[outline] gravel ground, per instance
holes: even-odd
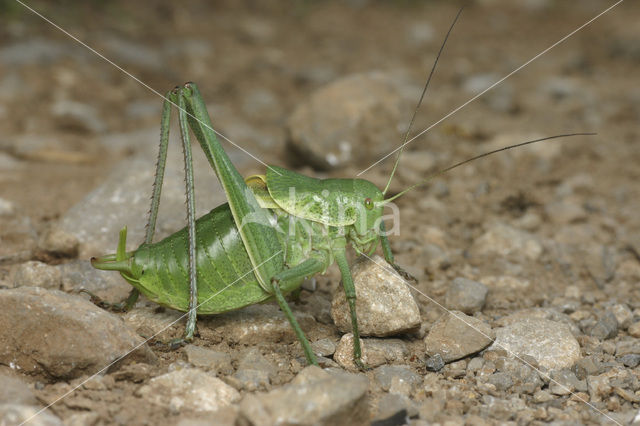
[[[614,3],[605,1],[578,2],[478,0],[467,5],[449,40],[416,121],[413,134],[438,124],[408,145],[390,190],[393,195],[435,171],[492,149],[545,136],[577,132],[597,132],[597,136],[559,139],[500,153],[458,168],[399,198],[391,243],[397,262],[418,281],[407,283],[378,257],[353,259],[366,372],[356,369],[351,356],[353,341],[337,267],[307,283],[291,306],[319,358],[320,367],[307,366],[299,343],[278,306],[269,303],[199,320],[195,342],[173,351],[165,344],[183,333],[183,315],[142,298],[130,312],[114,313],[94,304],[83,289],[109,302],[124,299],[131,287],[116,274],[92,270],[88,258],[115,251],[119,228],[128,224],[130,250],[143,239],[156,155],[162,101],[160,97],[16,3],[0,3],[0,419],[0,424],[69,425],[146,424],[377,424],[640,424],[640,193],[638,185],[640,98],[636,75],[640,60],[639,6],[631,1],[621,4],[450,117],[440,119]],[[362,2],[237,3],[101,2],[50,4],[35,1],[32,6],[160,93],[188,80],[199,83],[217,130],[262,161],[318,177],[353,177],[400,144],[427,75],[458,6],[445,2]],[[179,143],[170,149],[157,237],[161,238],[184,226],[184,200]],[[196,196],[199,215],[226,200],[205,159],[196,150]],[[264,166],[231,144],[224,146],[243,176],[264,172]],[[392,167],[391,157],[361,175],[383,189]]]

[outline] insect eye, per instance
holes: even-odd
[[[368,210],[371,210],[373,207],[373,203],[371,199],[372,198],[366,198],[364,202],[365,206]]]

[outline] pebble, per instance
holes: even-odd
[[[231,357],[228,353],[216,351],[191,344],[188,344],[183,350],[187,357],[188,362],[195,367],[221,375],[228,375],[233,373],[234,371],[231,361]]]
[[[626,339],[624,340],[619,340],[616,344],[616,348],[615,355],[619,357],[630,354],[640,354],[640,339]]]
[[[352,374],[340,371],[330,373],[315,366],[309,366],[304,369],[289,384],[266,393],[246,394],[240,404],[240,418],[246,423],[258,426],[297,424],[330,425],[338,424],[361,425],[369,424],[369,411],[367,398],[368,380],[364,374]]]
[[[615,337],[617,334],[618,327],[618,323],[614,314],[609,311],[605,311],[600,317],[596,323],[591,329],[589,333],[593,337],[603,340],[609,339]]]
[[[490,350],[506,350],[509,356],[516,356],[529,355],[536,361],[539,366],[551,370],[566,368],[570,368],[581,356],[580,346],[568,327],[562,323],[544,319],[533,318],[517,321],[496,330],[496,338]]]
[[[633,368],[637,367],[640,363],[640,354],[628,354],[621,357],[620,357],[619,361],[623,363],[626,367]]]
[[[139,361],[154,362],[155,356],[141,338],[124,324],[121,319],[97,307],[84,299],[55,290],[47,290],[35,287],[20,288],[0,291],[0,341],[9,343],[0,347],[0,362],[31,374],[43,373],[57,378],[72,378],[96,372],[123,356]]]
[[[255,391],[259,389],[267,389],[272,380],[277,376],[277,368],[263,356],[258,348],[253,347],[246,351],[242,356],[238,364],[237,370],[233,377],[234,386],[247,391]]]
[[[39,248],[55,256],[61,256],[71,258],[78,256],[79,242],[75,236],[54,226],[48,229],[39,240]]]
[[[50,289],[60,289],[62,282],[62,275],[59,269],[39,261],[29,261],[18,266],[14,278],[14,283],[15,287],[24,287],[28,286],[45,288]]]
[[[534,308],[522,309],[497,320],[496,323],[501,326],[507,326],[515,323],[532,319],[544,319],[562,323],[569,327],[574,336],[578,336],[582,334],[579,328],[569,316],[560,312],[552,308],[544,308],[536,307]]]
[[[41,408],[37,406],[18,404],[0,404],[0,425],[21,425],[25,422],[29,421],[28,425],[47,426],[62,426],[63,424],[61,420],[48,410],[40,412]]]
[[[470,315],[476,312],[481,311],[485,304],[488,291],[487,287],[482,283],[464,278],[458,277],[453,280],[447,291],[445,298],[445,306],[451,310],[458,310]]]
[[[228,385],[211,373],[199,369],[183,368],[152,378],[149,382],[138,389],[135,394],[149,403],[162,407],[168,407],[171,412],[176,414],[184,410],[203,411],[211,412],[230,405],[240,400],[240,394],[232,387]]]
[[[513,386],[513,381],[509,374],[502,372],[498,372],[486,377],[486,381],[494,386],[499,391],[505,391]]]
[[[614,304],[608,311],[612,312],[616,319],[617,320],[618,328],[622,330],[626,330],[631,324],[633,320],[633,313],[626,304]]]
[[[631,324],[628,328],[628,333],[633,337],[640,338],[640,321],[639,321]]]
[[[445,362],[440,354],[441,353],[436,353],[433,355],[428,357],[425,362],[425,365],[428,371],[435,372],[437,372],[441,370],[445,366]]]
[[[415,95],[420,90],[391,75],[376,71],[366,73],[350,75],[334,81],[318,89],[305,101],[298,105],[287,121],[288,145],[301,161],[319,170],[325,170],[342,167],[348,164],[364,164],[379,157],[395,147],[394,142],[400,140],[406,128],[406,120],[411,116]]]
[[[383,365],[375,369],[374,374],[375,379],[384,391],[390,391],[395,381],[404,382],[412,389],[416,388],[423,380],[422,376],[413,371],[410,366],[404,365]]]
[[[561,396],[570,394],[575,391],[587,391],[587,386],[585,381],[580,381],[572,371],[565,369],[552,372],[549,384],[549,390],[552,394]]]
[[[475,240],[471,248],[471,255],[474,257],[507,257],[511,255],[517,255],[519,259],[523,256],[530,260],[537,260],[543,254],[543,247],[539,240],[532,234],[512,227],[505,224],[498,223],[490,227],[485,233]]]
[[[440,354],[445,363],[457,360],[480,351],[490,345],[495,338],[495,334],[489,325],[478,319],[467,315],[459,311],[452,311],[441,316],[433,325],[424,340],[426,353],[431,356],[436,354]]]
[[[386,363],[402,362],[409,353],[405,343],[401,340],[397,339],[383,339],[369,338],[367,339],[361,339],[361,346],[362,354],[361,359],[367,367],[372,368],[379,366]],[[348,370],[358,370],[353,361],[353,344],[354,338],[352,333],[343,335],[336,348],[333,358],[339,365]]]
[[[352,267],[351,271],[357,295],[356,304],[360,336],[374,336],[381,337],[404,333],[415,330],[420,326],[421,319],[418,306],[404,280],[381,256],[375,255],[370,259],[363,257],[358,259]],[[351,317],[347,301],[344,292],[341,287],[336,290],[332,303],[332,317],[339,330],[345,333],[351,332]]]
[[[311,343],[312,350],[317,355],[326,357],[334,354],[336,350],[336,345],[333,340],[327,338],[323,338]]]

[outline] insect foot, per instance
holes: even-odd
[[[381,257],[377,255],[369,258],[363,256],[356,261],[352,268],[352,273],[357,296],[356,305],[360,335],[382,337],[410,332],[419,328],[421,320],[418,306],[413,297],[404,279]],[[338,290],[333,297],[331,314],[334,322],[339,330],[346,333],[352,331],[349,307],[344,292]]]

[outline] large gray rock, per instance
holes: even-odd
[[[397,146],[401,141],[420,89],[412,86],[393,76],[380,72],[370,72],[345,77],[323,86],[311,95],[309,99],[298,106],[288,120],[287,129],[289,134],[288,145],[301,160],[315,168],[324,170],[355,163],[364,163],[377,160]]]
[[[434,323],[424,340],[426,353],[431,356],[439,354],[446,363],[460,359],[472,354],[480,351],[490,345],[495,338],[495,334],[489,325],[478,319],[467,315],[459,311],[452,311],[445,314]]]
[[[352,275],[356,291],[356,309],[360,336],[376,336],[381,337],[398,334],[418,329],[421,320],[418,306],[410,292],[409,288],[400,275],[378,254],[369,259],[363,257],[358,259],[351,268]],[[332,303],[332,317],[337,327],[343,332],[351,332],[351,318],[348,304],[343,290],[340,286],[336,291]]]
[[[163,407],[168,407],[171,412],[177,413],[183,410],[206,411],[216,411],[224,407],[229,406],[240,399],[240,394],[232,387],[228,385],[214,375],[199,369],[186,368],[170,372],[154,378],[137,390],[136,394],[148,402]]]
[[[520,356],[527,355],[533,357],[539,366],[551,370],[570,368],[581,356],[580,346],[567,325],[559,322],[536,318],[530,318],[517,321],[496,330],[496,339],[490,349],[505,350],[511,356]]]
[[[296,378],[287,385],[267,393],[247,394],[240,404],[240,411],[241,419],[247,423],[255,426],[272,425],[333,425],[338,424],[361,425],[368,424],[369,419],[367,398],[368,378],[362,374],[353,374],[342,372],[329,373],[315,366],[308,366]]]
[[[120,318],[98,308],[87,300],[55,290],[47,290],[35,287],[24,287],[0,291],[0,341],[7,343],[0,345],[0,363],[20,369],[28,373],[44,374],[61,378],[72,378],[87,374],[97,373],[121,357],[125,357],[150,362],[155,361],[155,356],[144,342],[141,337],[128,328]]]

